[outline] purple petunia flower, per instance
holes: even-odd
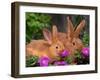
[[[64,50],[61,54],[62,57],[65,57],[69,55],[69,52],[66,50]]]
[[[54,62],[54,65],[67,65],[67,62],[63,61],[58,61]]]
[[[47,57],[43,57],[39,59],[39,62],[40,66],[48,66],[49,64],[50,59]]]
[[[89,56],[89,49],[90,48],[86,47],[82,49],[82,54],[85,56]]]

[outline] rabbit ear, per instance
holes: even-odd
[[[52,32],[52,36],[53,40],[57,40],[58,31],[56,25],[53,25]]]
[[[70,19],[69,18],[68,16],[67,19],[67,35],[68,39],[70,38],[74,38],[73,37],[74,28],[72,23]]]
[[[48,42],[50,44],[52,44],[52,40],[51,33],[48,29],[43,29],[43,33],[44,37]]]
[[[78,26],[77,27],[74,34],[75,34],[74,37],[78,37],[80,33],[80,32],[85,26],[85,22],[86,24],[85,20],[82,20]]]

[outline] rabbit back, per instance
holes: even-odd
[[[27,45],[26,46],[26,54],[34,56],[38,56],[39,58],[45,56],[49,57],[48,52],[49,51],[47,51],[49,46],[48,45],[46,41],[44,40],[33,40]]]

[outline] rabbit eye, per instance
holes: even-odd
[[[58,46],[56,46],[56,49],[58,49]]]
[[[74,45],[75,45],[74,41],[73,44]]]

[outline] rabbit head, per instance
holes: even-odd
[[[67,35],[65,41],[65,46],[68,51],[72,54],[75,53],[76,50],[81,50],[84,46],[81,39],[79,37],[81,31],[85,26],[85,20],[82,20],[78,26],[77,26],[75,30],[73,26],[73,25],[70,19],[69,18],[68,16],[67,18]]]
[[[64,50],[64,46],[62,42],[58,39],[58,34],[57,27],[54,25],[52,28],[52,33],[47,29],[43,29],[43,34],[46,41],[48,42],[49,46],[49,52],[52,58],[58,58],[60,53]]]

